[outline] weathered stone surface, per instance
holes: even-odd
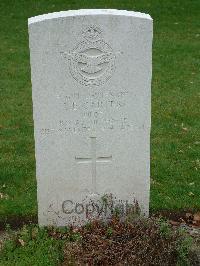
[[[98,200],[104,196],[112,194],[114,198],[131,203],[135,198],[139,203],[143,211],[147,216],[149,207],[150,165],[151,70],[152,20],[149,15],[129,11],[107,10],[79,10],[54,13],[35,17],[29,19],[29,28],[33,105],[36,158],[36,170],[38,189],[39,219],[40,226],[51,224],[62,225],[73,222],[80,223],[87,220],[88,214],[97,211],[93,205],[88,206],[92,199]]]

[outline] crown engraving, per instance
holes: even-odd
[[[83,30],[82,34],[85,39],[92,42],[95,41],[99,40],[101,37],[101,33],[102,33],[101,29],[96,26],[90,26],[88,27],[84,30]]]

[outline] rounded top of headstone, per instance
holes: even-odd
[[[100,15],[111,15],[124,16],[128,16],[145,19],[152,20],[151,16],[148,14],[137,12],[124,10],[110,9],[81,9],[79,10],[72,10],[56,12],[45,14],[29,18],[28,21],[28,25],[35,23],[40,22],[47,20],[65,17],[77,16]]]

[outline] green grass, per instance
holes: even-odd
[[[187,208],[191,209],[200,208],[200,107],[200,93],[199,89],[200,79],[199,71],[200,61],[200,35],[199,20],[200,0],[144,0],[136,1],[130,0],[78,1],[54,0],[42,1],[0,0],[0,51],[1,55],[0,74],[0,186],[1,197],[0,202],[0,220],[13,215],[33,215],[37,213],[34,146],[32,110],[28,38],[27,19],[29,17],[45,13],[63,10],[85,8],[113,8],[133,10],[148,13],[154,18],[153,67],[152,96],[152,123],[151,146],[151,176],[152,180],[151,193],[151,210],[156,211],[162,209],[180,209]]]
[[[19,266],[38,265],[47,266],[60,265],[60,260],[61,262],[63,256],[62,252],[64,241],[50,237],[46,228],[40,228],[33,226],[25,227],[17,234],[10,233],[9,239],[5,242],[3,247],[0,253],[1,260],[0,261],[0,266]]]

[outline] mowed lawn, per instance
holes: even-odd
[[[39,1],[33,0],[0,0],[0,116],[0,220],[14,216],[28,216],[37,214],[35,166],[32,108],[30,71],[28,41],[27,18],[33,16],[56,11],[85,8],[112,8],[132,10],[148,13],[154,18],[153,65],[152,96],[152,123],[151,146],[151,200],[150,207],[152,212],[165,209],[171,210],[190,209],[200,209],[200,73],[200,0],[141,0],[137,1],[129,0],[107,0],[102,1],[88,0],[77,1],[67,0],[43,0]]]

